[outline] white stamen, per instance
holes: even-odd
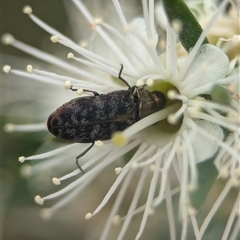
[[[208,214],[204,220],[201,226],[199,231],[199,235],[197,237],[196,235],[197,239],[201,239],[203,235],[206,230],[206,229],[209,225],[210,222],[220,205],[225,198],[228,193],[230,190],[232,186],[230,182],[231,181],[228,181],[224,188],[221,192]]]
[[[127,229],[134,214],[134,210],[135,210],[139,199],[144,185],[145,181],[146,178],[148,173],[148,169],[146,168],[145,167],[139,179],[138,184],[135,191],[134,196],[131,203],[130,207],[129,207],[127,215],[122,227],[122,228],[119,234],[118,239],[123,239],[123,237]]]
[[[156,187],[158,182],[159,174],[158,169],[159,171],[161,161],[157,160],[156,163],[156,167],[153,174],[150,185],[145,209],[140,226],[138,233],[136,237],[136,239],[139,239],[142,234],[143,231],[145,227],[150,211],[154,197],[155,191],[156,191]]]
[[[45,131],[46,129],[46,124],[44,123],[28,124],[22,124],[17,125],[9,123],[4,126],[4,130],[8,132],[30,132]]]
[[[103,230],[101,237],[101,239],[105,239],[108,234],[110,227],[111,226],[113,217],[115,216],[120,206],[125,195],[129,185],[132,179],[134,171],[130,171],[124,179],[124,181],[118,194],[116,198],[116,200],[113,206],[106,223]],[[124,172],[117,177],[119,178],[123,175]]]
[[[215,117],[213,117],[208,114],[198,111],[196,110],[198,109],[191,108],[187,108],[188,111],[191,117],[194,118],[203,119],[209,122],[211,122],[217,124],[226,128],[232,131],[238,131],[238,127],[233,125],[233,124],[227,122]]]
[[[184,76],[189,68],[201,45],[208,32],[212,26],[215,22],[217,18],[224,10],[228,1],[229,0],[224,0],[220,5],[213,15],[208,23],[203,30],[195,45],[189,54],[188,57],[184,63],[184,64],[180,70],[179,73],[179,78],[180,80],[184,79]]]
[[[186,101],[187,103],[188,99],[186,96],[182,95],[181,95],[175,90],[169,90],[167,93],[168,98],[172,100],[179,100],[185,103]]]
[[[21,42],[15,39],[12,35],[8,34],[4,34],[2,38],[3,43],[5,44],[9,44],[18,49],[22,51],[31,55],[36,58],[46,62],[57,66],[61,69],[64,69],[65,71],[77,74],[87,79],[91,79],[93,81],[98,82],[102,82],[100,78],[94,74],[88,71],[83,70],[78,67],[76,67],[58,58],[54,55],[49,54],[38,49]]]
[[[39,81],[44,83],[57,85],[59,86],[63,84],[57,80],[56,80],[42,76],[41,76],[34,74],[30,75],[30,74],[24,71],[13,69],[11,69],[11,73],[16,75],[19,76],[32,80],[34,80]]]
[[[170,113],[176,111],[178,108],[178,104],[174,104],[153,114],[147,117],[142,119],[122,132],[126,139],[128,139],[135,134],[145,128],[161,120],[166,118]]]
[[[173,144],[173,142],[171,141],[162,148],[161,148],[150,158],[146,161],[144,161],[138,165],[141,167],[143,167],[149,165],[153,163],[158,159],[163,157],[164,155],[165,154],[170,150]],[[146,152],[147,152],[146,150],[143,154]]]
[[[124,29],[126,26],[127,28],[128,24],[124,15],[122,9],[118,0],[113,0],[113,3],[116,11],[119,17],[119,19],[120,19]]]
[[[67,145],[64,146],[50,151],[45,153],[40,154],[27,157],[26,160],[38,160],[48,158],[67,151],[77,146],[78,145],[76,142],[75,144],[71,144]]]
[[[179,123],[179,119],[183,116],[184,113],[187,108],[187,105],[185,104],[183,104],[180,109],[173,114],[170,114],[167,119],[168,123],[173,124],[171,125],[175,125]]]
[[[128,66],[128,68],[135,69],[132,67],[132,63],[129,60],[119,48],[116,44],[103,30],[100,26],[96,26],[95,29],[96,31],[102,38],[112,51],[113,51],[120,61],[124,66]],[[88,10],[82,3],[82,2],[76,0],[72,0],[73,2],[76,6],[82,13],[90,25],[94,25],[94,19],[91,14]]]
[[[81,170],[79,169],[77,169],[73,171],[72,172],[65,175],[57,179],[61,182],[65,180],[75,176],[81,173]]]

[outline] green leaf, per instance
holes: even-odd
[[[208,194],[217,178],[218,174],[218,172],[213,162],[216,156],[216,154],[214,154],[214,156],[202,162],[197,165],[199,178],[198,177],[199,184],[198,189],[190,193],[191,205],[197,209],[201,206]]]
[[[210,94],[213,101],[221,104],[230,104],[231,98],[229,91],[221,85],[219,84],[215,84],[211,90],[211,93]]]
[[[189,51],[196,43],[202,32],[202,29],[198,22],[185,3],[181,0],[162,0],[165,10],[167,16],[170,23],[177,20],[181,22],[182,25],[179,33],[179,37],[182,44],[185,49],[189,52]],[[202,44],[208,43],[208,42],[207,38],[205,38]]]

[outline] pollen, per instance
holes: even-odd
[[[153,86],[154,82],[152,79],[148,79],[146,82],[146,85],[150,87],[151,86]]]
[[[14,43],[15,39],[16,38],[12,37],[14,36],[8,33],[4,33],[6,34],[3,34],[2,38],[1,36],[2,43],[6,45],[10,45],[10,44]]]
[[[43,208],[40,212],[40,215],[44,221],[45,219],[46,221],[51,219],[53,214],[51,210],[52,209],[46,208],[44,210]]]
[[[142,79],[138,79],[140,80],[137,80],[136,85],[137,87],[141,87],[144,86],[144,81]]]
[[[154,215],[156,211],[155,212],[154,208],[150,208],[148,211],[149,216],[150,215]]]
[[[236,87],[232,84],[231,84],[227,86],[227,88],[230,92],[234,93],[236,91]]]
[[[236,178],[232,178],[231,181],[231,185],[234,187],[239,187],[239,183],[240,184],[238,179]]]
[[[3,70],[5,73],[9,73],[11,69],[11,66],[9,65],[5,65],[4,67],[3,65]]]
[[[156,43],[155,42],[153,39],[149,39],[147,42],[147,45],[151,48],[155,48]]]
[[[22,11],[23,13],[28,15],[32,13],[33,10],[32,10],[31,6],[27,5],[25,6],[24,6]]]
[[[182,28],[182,24],[180,20],[176,19],[174,20],[173,20],[171,24],[173,29],[176,33],[179,33],[180,32]]]
[[[120,221],[121,223],[121,216],[120,215],[116,215],[112,218],[114,219],[112,220],[114,225],[116,226],[119,225]]]
[[[95,26],[96,25],[98,25],[102,23],[103,22],[102,18],[98,18],[94,19]]]
[[[23,156],[22,156],[18,158],[18,161],[22,163],[27,159]]]
[[[33,73],[33,66],[32,65],[28,65],[27,68],[27,72],[31,74]]]
[[[122,169],[121,167],[117,167],[116,169],[115,167],[115,171],[116,175],[119,175],[121,173]]]
[[[115,132],[113,135],[112,140],[115,145],[120,147],[125,145],[127,144],[127,140],[123,133],[121,132]]]
[[[88,213],[85,215],[85,219],[88,220],[92,217],[92,213]]]
[[[83,40],[80,42],[80,46],[83,48],[87,48],[89,46],[89,42],[85,40]]]
[[[72,84],[70,80],[66,80],[68,81],[65,81],[64,86],[65,89],[69,90],[71,88]]]
[[[60,179],[58,178],[52,178],[52,181],[54,185],[60,185],[61,183]]]
[[[16,128],[14,124],[10,123],[6,124],[4,127],[4,131],[7,132],[14,132]]]
[[[102,141],[98,140],[96,142],[95,140],[95,145],[99,147],[102,147],[104,144]]]
[[[124,28],[124,32],[127,34],[131,34],[133,30],[133,27],[128,24],[128,26],[127,24]]]
[[[197,185],[194,183],[192,183],[187,186],[189,187],[187,187],[189,192],[192,192],[196,190],[197,189]]]
[[[168,98],[171,100],[175,100],[177,93],[175,90],[169,90],[167,93]]]
[[[227,113],[227,117],[229,120],[230,121],[234,123],[240,123],[240,115],[237,113],[232,111]]]
[[[26,178],[30,177],[33,173],[32,168],[32,166],[25,164],[21,166],[20,171],[20,175],[25,178]]]
[[[68,52],[67,58],[69,59],[74,58],[74,54],[70,52],[69,54]]]
[[[219,175],[218,177],[225,179],[229,178],[229,172],[227,168],[223,167],[220,169],[218,176]]]
[[[39,205],[43,205],[44,204],[44,200],[40,195],[36,195],[34,199],[35,202]]]
[[[81,96],[83,93],[83,89],[82,88],[78,88],[76,92],[77,92],[77,94]]]
[[[195,216],[197,214],[197,210],[194,208],[190,206],[188,208],[188,212],[190,216]]]
[[[178,122],[178,118],[174,115],[176,114],[170,114],[167,119],[168,123],[172,125],[176,125]]]
[[[59,36],[55,36],[57,35],[53,36],[49,39],[54,43],[56,43],[60,40]]]
[[[138,162],[137,163],[136,161],[132,163],[131,166],[132,169],[137,169],[139,165]]]
[[[149,169],[152,173],[155,169],[155,164],[151,164],[149,167]]]

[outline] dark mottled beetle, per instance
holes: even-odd
[[[149,92],[143,87],[130,86],[121,76],[123,65],[121,67],[118,78],[128,86],[128,90],[115,91],[107,94],[99,94],[94,91],[83,89],[86,92],[92,92],[94,96],[81,97],[71,100],[60,107],[50,115],[47,122],[48,129],[55,137],[65,140],[81,143],[92,143],[86,150],[76,157],[76,163],[79,169],[83,171],[77,160],[87,153],[93,145],[96,140],[107,140],[111,138],[114,132],[124,130],[141,119],[165,107],[166,101],[164,94],[158,91]],[[78,90],[71,87],[71,90],[75,91]]]

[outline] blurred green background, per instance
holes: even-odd
[[[40,208],[33,202],[34,193],[29,191],[28,183],[24,178],[20,176],[19,170],[21,165],[18,161],[18,157],[22,155],[28,156],[33,154],[42,143],[46,136],[46,133],[4,133],[3,126],[9,122],[18,123],[31,122],[34,116],[19,116],[19,119],[13,114],[9,116],[9,112],[14,111],[14,103],[3,101],[10,98],[11,91],[11,87],[3,81],[3,74],[1,70],[1,166],[1,211],[0,238],[4,240],[39,239],[80,239],[81,234],[76,227],[76,224],[72,223],[72,227],[68,225],[54,221],[51,223],[42,221],[39,215]],[[1,0],[0,4],[1,10],[1,35],[4,33],[11,33],[18,39],[31,45],[38,48],[42,48],[44,41],[49,40],[49,35],[33,23],[22,11],[23,6],[30,5],[39,17],[60,31],[65,32],[69,29],[66,12],[62,0]],[[5,64],[11,64],[11,56],[17,56],[21,58],[32,59],[28,55],[12,47],[1,44],[1,67]],[[24,108],[24,104],[18,107]],[[51,51],[51,46],[47,50]]]

